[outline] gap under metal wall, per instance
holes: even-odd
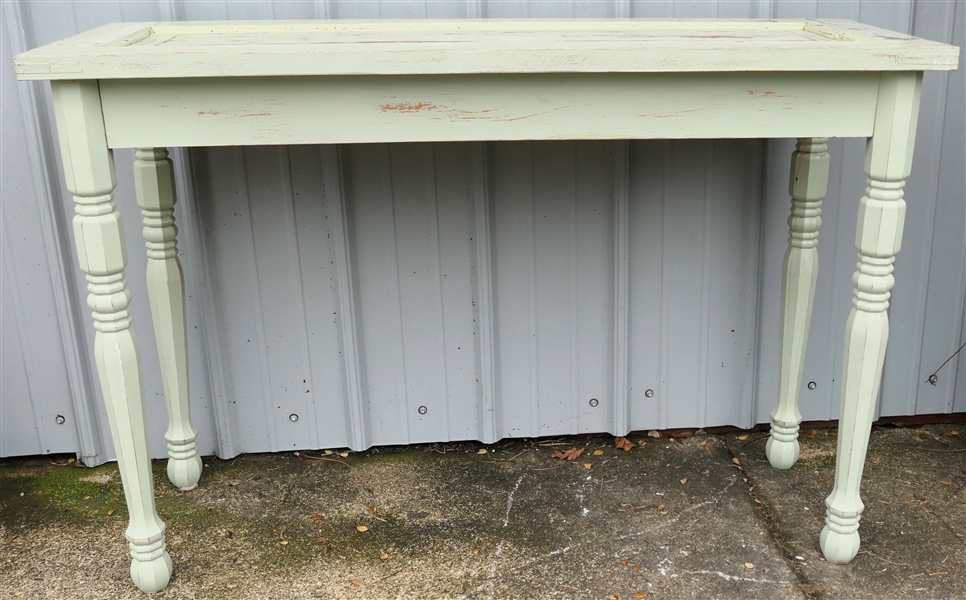
[[[192,410],[202,453],[228,457],[245,452],[512,437],[766,422],[776,394],[781,264],[787,239],[787,170],[794,140],[492,143],[173,149],[177,172],[179,242],[186,280]],[[89,465],[114,458],[93,361],[85,279],[73,265],[72,201],[62,181],[47,83],[16,83],[12,55],[112,21],[345,18],[590,17],[850,18],[964,47],[963,4],[948,2],[360,2],[117,2],[5,2],[2,15],[2,202],[0,206],[1,456],[75,451]],[[879,411],[885,416],[966,411],[966,358],[950,362],[932,387],[924,379],[960,345],[966,308],[964,76],[961,71],[926,75],[913,173],[906,188],[908,214],[891,311],[892,332]],[[802,391],[802,412],[807,421],[837,418],[843,334],[851,297],[857,203],[864,189],[864,140],[832,140],[832,169],[819,246],[821,267]],[[132,150],[118,150],[118,206],[127,224],[128,276],[141,349],[152,455],[163,458],[166,415],[146,292],[139,209],[133,200]]]

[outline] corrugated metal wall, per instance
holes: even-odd
[[[203,454],[368,445],[730,424],[746,426],[767,420],[776,393],[780,267],[787,236],[787,167],[793,141],[584,142],[229,148],[178,151],[180,243],[187,281],[192,412]],[[2,60],[2,345],[0,455],[76,451],[90,465],[114,455],[90,353],[93,334],[85,304],[86,286],[73,261],[69,222],[73,209],[60,172],[47,84],[16,84],[10,56],[110,21],[206,19],[551,17],[844,17],[963,46],[965,9],[955,2],[189,2],[118,2],[4,2]],[[882,415],[966,411],[966,360],[950,362],[934,387],[923,380],[959,346],[966,307],[964,71],[926,76],[914,171],[907,187],[908,218],[892,308],[892,334],[881,403]],[[850,304],[857,202],[863,191],[863,140],[830,143],[833,164],[820,247],[821,269],[805,375],[802,412],[807,420],[837,418],[842,335]],[[145,260],[131,178],[132,151],[117,151],[119,208],[128,224],[129,276],[144,365],[152,454],[164,457],[165,413],[144,280]]]

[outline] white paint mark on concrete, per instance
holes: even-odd
[[[705,574],[718,576],[728,581],[738,581],[773,584],[786,584],[790,582],[786,581],[781,581],[762,579],[757,579],[726,574],[720,571],[697,570],[699,571],[688,571],[684,574]]]

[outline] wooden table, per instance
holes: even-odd
[[[96,335],[95,354],[130,515],[128,530],[134,583],[146,593],[164,589],[172,571],[161,520],[156,513],[143,407],[140,356],[131,323],[123,232],[112,194],[116,185],[112,149],[136,147],[136,199],[143,212],[148,261],[147,281],[168,409],[168,477],[179,489],[194,489],[203,470],[189,413],[183,279],[177,255],[172,166],[165,147],[436,141],[705,138],[799,138],[791,163],[789,242],[784,264],[779,392],[766,454],[773,467],[790,468],[798,459],[798,394],[817,272],[817,241],[829,167],[827,137],[868,137],[865,165],[868,187],[859,204],[853,307],[846,330],[837,465],[820,546],[830,563],[849,563],[859,548],[860,483],[888,334],[888,303],[904,220],[903,184],[910,173],[923,71],[956,69],[958,48],[846,21],[770,20],[489,21],[388,21],[127,23],[110,25],[16,56],[18,78],[50,80],[67,183],[76,203],[74,231],[80,268],[87,274]],[[364,385],[358,373],[350,385]]]

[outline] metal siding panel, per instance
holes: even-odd
[[[629,143],[629,304],[630,428],[634,430],[663,427],[666,422],[667,405],[665,379],[665,333],[663,311],[665,304],[663,278],[665,228],[664,223],[665,193],[670,155],[670,141],[649,141]],[[647,390],[651,390],[655,393],[649,397]]]
[[[311,443],[316,446],[343,447],[349,446],[346,395],[341,366],[342,347],[340,343],[339,322],[342,317],[337,300],[337,278],[331,228],[339,225],[325,211],[325,196],[330,193],[324,178],[320,148],[309,146],[290,147],[289,154],[292,181],[293,209],[297,240],[297,256],[302,297],[300,301],[304,316],[304,340],[307,345],[302,394],[305,399],[306,417],[313,416]]]
[[[575,213],[573,217],[574,253],[570,272],[575,276],[572,313],[572,362],[576,388],[573,400],[577,417],[576,428],[578,432],[611,431],[615,399],[613,384],[614,362],[614,235],[615,153],[617,142],[578,142],[575,147]],[[589,406],[591,397],[599,399],[596,407]]]
[[[705,364],[701,312],[706,288],[704,284],[705,258],[707,164],[711,156],[711,141],[693,143],[672,140],[664,209],[664,241],[662,286],[664,295],[662,339],[667,367],[664,377],[667,413],[661,427],[687,427],[700,422],[705,399],[701,394],[705,383],[701,379]]]
[[[445,385],[441,400],[446,405],[448,439],[473,439],[479,435],[481,385],[476,382],[483,377],[478,370],[482,339],[479,329],[481,325],[478,308],[480,289],[475,285],[477,268],[475,217],[474,163],[479,157],[473,144],[432,144],[435,165],[438,259],[441,277],[438,277],[442,305],[439,317],[443,333]]]
[[[345,147],[347,247],[334,248],[332,216],[341,216],[337,174],[320,176],[318,148],[193,151],[199,203],[178,204],[182,230],[200,227],[204,265],[189,236],[180,236],[187,280],[192,407],[202,453],[348,445],[352,428],[372,427],[366,444],[478,438],[484,430],[480,293],[485,252],[478,244],[480,211],[489,211],[493,303],[494,397],[490,398],[499,437],[606,430],[612,427],[615,295],[613,143],[545,144],[450,145]],[[788,142],[636,142],[629,144],[628,235],[628,391],[632,429],[766,422],[775,397],[781,261],[786,246]],[[938,389],[924,389],[920,380],[962,331],[966,254],[962,243],[963,135],[962,70],[944,85],[927,80],[916,168],[907,188],[910,211],[891,314],[894,332],[883,389],[883,414],[964,410],[966,384],[951,385],[951,371]],[[90,10],[72,2],[24,8],[37,46],[115,19],[194,19],[502,17],[845,17],[900,30],[909,30],[914,3],[804,1],[720,3],[652,2],[347,2],[304,2],[124,4],[110,1]],[[856,201],[864,191],[862,140],[830,143],[833,162],[819,251],[821,266],[804,380],[820,384],[810,393],[803,384],[802,409],[806,419],[836,418],[843,327],[850,307]],[[129,151],[118,153],[118,202],[128,226],[129,274],[145,369],[152,454],[164,457],[164,411],[143,275],[145,259],[131,183]],[[362,413],[349,417],[345,327],[339,303],[357,294]],[[917,4],[917,35],[950,26],[935,3]],[[209,364],[224,360],[224,397],[210,399]],[[345,283],[334,266],[340,252],[351,256]],[[83,305],[85,282],[81,274],[74,281],[74,302]],[[952,20],[962,46],[962,6]],[[216,447],[215,412],[225,441]],[[205,290],[191,287],[203,269]],[[763,229],[759,274],[758,223]],[[101,428],[107,428],[97,389]],[[86,344],[93,332],[85,320]]]
[[[894,386],[915,398],[915,406],[905,406],[908,413],[923,414],[952,412],[954,403],[955,375],[953,360],[938,375],[937,386],[928,385],[925,380],[962,345],[962,313],[966,294],[966,189],[966,91],[966,78],[963,69],[931,79],[928,98],[936,103],[923,111],[920,128],[925,120],[929,129],[918,131],[919,148],[926,147],[925,161],[917,160],[905,194],[909,206],[922,200],[932,211],[930,222],[924,232],[911,238],[930,241],[922,244],[912,244],[911,248],[928,253],[929,263],[921,265],[920,286],[924,302],[919,311],[904,318],[918,323],[917,314],[922,314],[921,341],[909,356],[899,356],[899,364],[912,367],[907,377],[908,387]],[[916,33],[933,32],[962,48],[966,42],[966,12],[961,4],[944,3],[945,12],[936,11],[937,22],[931,24],[924,18],[916,18]],[[889,315],[897,319],[900,306],[895,304]],[[903,252],[911,249],[903,243]],[[896,363],[887,361],[887,368]]]
[[[403,328],[400,292],[390,146],[380,144],[347,147],[345,168],[353,219],[351,225],[354,236],[353,247],[361,308],[360,315],[363,351],[366,365],[365,381],[368,393],[372,438],[372,443],[389,444],[409,443],[409,432],[403,344]]]
[[[536,347],[534,247],[533,230],[534,225],[532,143],[491,143],[490,163],[492,182],[491,198],[494,209],[493,243],[494,247],[498,352],[497,361],[499,372],[499,399],[502,412],[501,436],[520,437],[537,435],[539,416],[537,409],[538,378],[530,375],[536,371]]]

